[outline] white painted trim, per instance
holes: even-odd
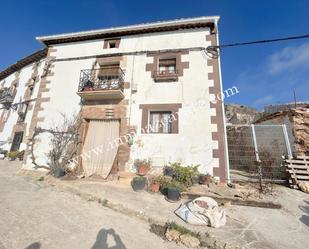
[[[223,99],[221,105],[222,103],[223,127],[224,125],[224,140],[225,158],[225,166],[226,170],[227,182],[230,183],[230,167],[229,163],[228,144],[227,140],[226,121],[225,112],[224,99]],[[223,90],[222,76],[221,71],[221,61],[220,52],[218,49],[218,63],[220,87],[221,91]],[[216,36],[217,42],[218,47],[219,45],[219,40],[218,21],[219,20],[218,18],[215,22],[215,28],[217,31]]]
[[[219,19],[221,17],[217,16],[204,16],[202,17],[190,18],[186,18],[167,21],[164,21],[149,23],[142,24],[111,28],[94,30],[78,32],[71,33],[57,34],[59,35],[42,36],[36,37],[36,41],[37,40],[43,43],[47,40],[51,40],[68,38],[79,37],[109,33],[112,33],[124,31],[137,30],[148,28],[168,27],[169,26],[185,24],[190,24],[201,23],[212,22],[216,23]]]

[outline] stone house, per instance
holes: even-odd
[[[11,103],[26,103],[24,119],[18,119],[19,112],[10,108],[1,110],[0,139],[6,142],[7,150],[25,150],[24,168],[31,169],[33,166],[28,143],[35,127],[48,128],[60,122],[62,113],[70,116],[79,112],[83,120],[81,132],[81,155],[90,152],[91,160],[80,156],[79,161],[87,175],[96,174],[107,176],[111,170],[115,172],[131,170],[135,159],[150,159],[154,167],[161,167],[170,162],[179,161],[186,165],[199,164],[200,172],[209,173],[223,181],[227,180],[228,168],[225,130],[224,107],[223,102],[216,99],[216,95],[222,91],[220,61],[217,57],[208,55],[206,47],[218,45],[218,16],[183,19],[65,34],[36,37],[44,45],[44,49],[22,60],[0,73],[0,88],[14,88]],[[34,149],[39,164],[48,165],[47,155],[50,147],[50,137],[46,134],[41,136]],[[108,150],[99,153],[93,153],[94,148],[106,144],[105,150],[113,141],[116,146],[110,146]]]
[[[280,111],[266,115],[255,122],[256,124],[269,125],[280,125],[278,124],[286,125],[289,139],[291,147],[292,153],[296,155],[309,155],[309,105],[305,106],[296,108],[287,109],[283,111]]]

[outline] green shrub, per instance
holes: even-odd
[[[20,152],[18,151],[12,151],[8,152],[7,156],[12,159],[16,159],[18,156]]]
[[[180,182],[177,181],[177,180],[173,180],[171,181],[167,184],[167,188],[176,189],[180,191],[181,192],[185,191],[186,189],[184,185]]]
[[[142,182],[146,183],[147,179],[146,177],[141,176],[137,176],[135,177],[134,177],[132,181],[135,182]]]
[[[187,187],[191,186],[193,183],[193,178],[197,176],[199,173],[198,174],[198,169],[199,165],[194,165],[182,166],[181,163],[175,162],[177,163],[168,163],[170,164],[169,166],[173,168],[174,172],[173,179],[183,184]]]

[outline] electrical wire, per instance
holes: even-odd
[[[258,44],[267,43],[283,41],[291,40],[304,39],[309,38],[309,34],[305,34],[307,35],[294,36],[286,37],[271,39],[261,40],[245,42],[242,42],[227,44],[216,46],[212,46],[215,47],[222,48],[229,47],[240,46],[247,45]]]
[[[245,42],[240,42],[227,44],[212,46],[207,46],[205,52],[207,56],[213,59],[217,59],[219,56],[219,51],[223,49],[223,48],[241,46],[250,45],[267,43],[278,42],[282,41],[293,40],[304,39],[309,38],[309,34],[305,34],[307,35],[303,35],[295,36],[285,37],[270,39],[260,40]]]

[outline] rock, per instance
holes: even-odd
[[[199,246],[200,244],[200,243],[199,239],[187,234],[184,234],[180,236],[180,242],[184,245],[189,248],[194,248]]]
[[[226,202],[222,205],[226,208],[230,208],[232,206],[231,201],[227,201],[229,202]]]
[[[165,234],[166,239],[169,241],[175,241],[177,242],[179,240],[181,233],[176,230],[172,229],[167,229],[167,230]]]
[[[300,189],[302,191],[309,194],[309,182],[305,182],[303,181],[301,182],[300,183],[299,181],[298,186]]]

